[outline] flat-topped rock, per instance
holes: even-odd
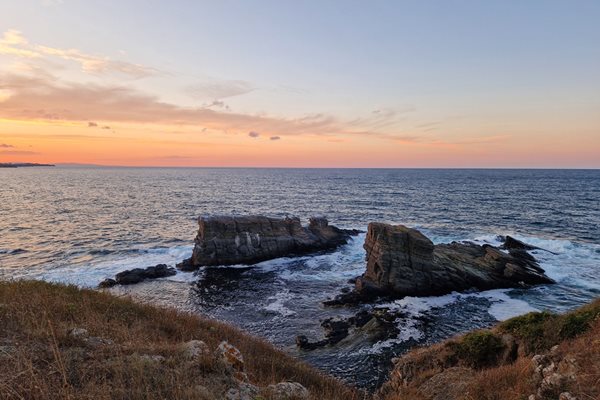
[[[457,291],[462,291],[474,288],[480,290],[517,287],[540,284],[555,283],[544,272],[533,257],[522,248],[515,249],[505,252],[496,247],[465,242],[435,245],[419,231],[402,225],[393,225],[381,223],[370,223],[364,245],[366,252],[367,265],[366,272],[356,280],[356,287],[353,292],[339,296],[336,300],[325,303],[331,305],[354,302],[371,299],[378,296],[390,296],[394,297],[439,295]]]
[[[311,218],[308,226],[302,226],[300,219],[295,217],[277,218],[262,216],[210,216],[198,218],[199,228],[192,257],[177,266],[183,269],[192,270],[202,266],[245,264],[251,264],[280,257],[306,253],[334,248],[347,242],[353,232],[345,230],[329,225],[327,219],[323,217],[317,217]]]

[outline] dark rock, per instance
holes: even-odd
[[[398,336],[399,330],[395,323],[397,319],[405,315],[400,312],[393,312],[386,308],[376,308],[369,310],[361,310],[353,316],[347,319],[335,318],[329,318],[320,323],[324,330],[325,339],[315,342],[310,342],[306,336],[300,335],[296,337],[296,343],[299,348],[306,350],[313,350],[322,347],[335,345],[343,340],[346,345],[352,345],[366,340],[374,342]]]
[[[325,336],[329,342],[329,344],[335,344],[343,339],[348,336],[348,331],[350,327],[350,323],[346,320],[333,318],[325,319],[321,324],[325,331]]]
[[[174,268],[170,267],[165,264],[160,264],[153,267],[147,267],[145,270],[145,279],[153,279],[166,277],[175,275],[176,271]]]
[[[303,227],[298,218],[271,218],[263,216],[216,216],[199,218],[199,227],[191,260],[180,266],[187,270],[205,266],[244,264],[251,264],[280,257],[323,250],[332,249],[347,242],[351,235],[352,231],[346,231],[329,225],[327,219],[320,217],[311,218],[307,227]]]
[[[108,288],[117,285],[117,281],[111,278],[108,278],[99,283],[99,287],[102,288]]]
[[[138,283],[144,280],[145,269],[141,268],[136,268],[120,272],[115,275],[115,281],[119,284],[123,285],[134,284]]]
[[[103,288],[111,287],[118,284],[123,285],[135,284],[143,281],[147,279],[156,279],[171,276],[177,274],[175,269],[164,264],[159,264],[159,265],[143,268],[137,268],[120,272],[115,275],[115,279],[106,279],[98,285]]]
[[[539,249],[538,247],[525,243],[508,235],[504,238],[504,242],[502,248],[509,250],[511,249],[532,250]]]
[[[332,307],[349,305],[353,305],[372,300],[370,299],[367,300],[365,296],[361,295],[358,291],[354,290],[350,291],[347,291],[337,296],[333,299],[322,301],[323,306]]]
[[[370,312],[366,310],[361,310],[356,314],[348,320],[349,323],[357,327],[361,327],[365,325],[373,316],[372,312]]]
[[[502,241],[504,242],[501,248],[507,250],[512,253],[514,251],[523,251],[540,250],[548,252],[552,254],[558,254],[552,251],[535,246],[526,243],[507,235]]]
[[[184,271],[192,271],[196,269],[193,265],[192,263],[192,259],[191,258],[187,258],[181,262],[176,264],[176,268],[181,270]]]
[[[366,301],[371,301],[378,296],[388,296],[392,297],[440,295],[456,291],[464,291],[473,288],[484,290],[499,288],[521,287],[527,285],[554,283],[544,272],[532,256],[523,249],[511,249],[508,254],[493,246],[454,242],[449,244],[434,245],[430,240],[418,231],[401,225],[392,225],[380,223],[370,223],[364,246],[367,253],[367,270],[356,282],[354,292],[343,294],[325,304],[330,305]]]
[[[308,338],[306,336],[302,335],[298,335],[296,338],[296,344],[300,349],[307,350],[313,350],[318,348],[323,347],[329,344],[329,340],[323,340],[316,342],[310,342]]]

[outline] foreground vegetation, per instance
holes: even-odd
[[[214,350],[223,340],[240,349],[248,382],[261,387],[284,381],[298,382],[308,389],[310,399],[328,399],[359,400],[367,396],[277,350],[264,341],[252,337],[226,324],[173,310],[140,304],[102,292],[36,281],[0,282],[0,399],[224,399],[231,388],[240,385],[239,377],[216,358]],[[491,329],[471,332],[436,345],[412,351],[398,359],[388,381],[373,398],[380,400],[515,400],[540,399],[581,400],[600,399],[600,300],[567,314],[532,313],[506,321]],[[202,340],[211,350],[192,359],[182,349],[189,340]],[[262,392],[245,398],[260,400],[276,398]],[[76,334],[85,328],[86,335]]]
[[[384,400],[430,400],[522,400],[526,399],[545,400],[569,400],[573,399],[586,400],[600,399],[600,299],[592,303],[566,314],[559,315],[546,312],[531,313],[508,320],[491,329],[475,331],[430,347],[413,350],[399,359],[388,381],[380,391]]]
[[[102,292],[36,281],[0,282],[0,399],[221,399],[229,388],[236,383],[224,366],[217,362],[211,352],[191,361],[181,351],[181,344],[194,339],[203,341],[213,350],[224,340],[238,348],[242,352],[249,381],[260,386],[286,381],[298,382],[308,389],[312,399],[360,399],[359,394],[338,381],[283,353],[264,341],[245,334],[229,325],[168,309],[140,304]],[[81,338],[69,332],[74,328],[86,329],[91,338]]]

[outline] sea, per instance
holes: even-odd
[[[142,302],[169,306],[228,322],[269,341],[282,350],[357,387],[373,390],[386,380],[393,358],[416,346],[427,345],[475,328],[486,327],[508,318],[533,311],[565,312],[600,296],[600,170],[447,169],[265,169],[57,167],[0,169],[0,280],[37,279],[94,288],[104,279],[124,270],[164,263],[173,265],[191,255],[199,215],[239,215],[298,216],[305,222],[313,215],[326,216],[333,225],[365,231],[369,222],[378,221],[416,227],[435,242],[468,241],[500,245],[499,236],[510,235],[543,249],[532,252],[556,284],[530,288],[454,293],[438,297],[408,297],[384,304],[326,308],[321,303],[353,285],[347,281],[365,272],[364,232],[336,250],[298,257],[281,258],[253,265],[209,268],[194,272],[180,272],[169,278],[110,289],[114,294],[130,296]],[[395,323],[400,333],[394,338],[343,341],[337,345],[311,351],[296,349],[295,339],[300,333],[315,341],[324,338],[320,322],[327,318],[343,318],[369,307],[386,307],[399,313]]]

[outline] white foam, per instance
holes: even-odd
[[[512,298],[507,294],[511,289],[500,289],[496,290],[493,290],[482,292],[477,296],[486,298],[494,303],[491,306],[488,310],[489,314],[499,321],[503,321],[507,319],[532,312],[541,311],[537,308],[533,307],[523,300]]]
[[[276,271],[280,278],[289,281],[325,281],[330,282],[351,279],[363,273],[365,268],[363,244],[365,236],[364,233],[350,239],[346,245],[342,246],[336,251],[318,255],[290,258],[281,258],[257,264],[256,267],[266,271]]]
[[[160,264],[174,265],[189,256],[192,250],[192,246],[177,246],[168,248],[151,248],[141,253],[133,256],[117,258],[110,260],[106,260],[96,263],[92,263],[80,265],[68,265],[56,267],[48,270],[26,269],[25,268],[13,271],[12,277],[15,279],[38,279],[47,281],[74,284],[83,287],[96,287],[98,283],[107,278],[112,277],[117,273],[128,269],[144,267]],[[168,279],[172,280],[187,280],[193,274],[180,272],[176,275]]]
[[[288,289],[284,289],[275,295],[268,298],[267,300],[271,302],[262,309],[276,313],[285,317],[288,317],[296,314],[296,312],[291,310],[285,306],[285,303],[293,299],[293,296]]]

